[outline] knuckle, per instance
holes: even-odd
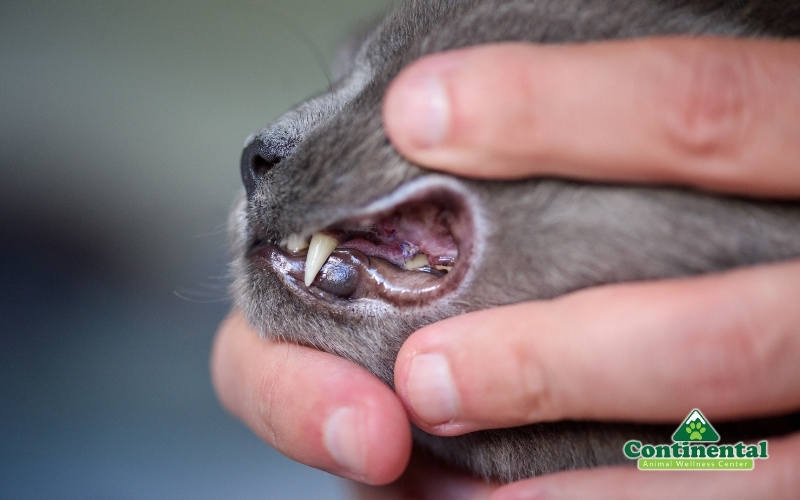
[[[742,403],[742,395],[746,394],[751,398],[757,398],[761,387],[769,377],[769,371],[775,360],[775,348],[774,336],[766,332],[751,309],[753,305],[745,303],[734,304],[721,315],[715,325],[703,332],[697,332],[689,337],[682,339],[682,351],[690,354],[693,362],[691,366],[699,367],[700,371],[687,371],[686,375],[693,379],[683,382],[698,390],[706,391],[707,400],[712,400],[727,408],[735,408]]]
[[[751,129],[757,105],[753,88],[755,84],[753,66],[755,62],[747,52],[734,50],[720,51],[699,50],[678,53],[675,58],[678,71],[675,78],[664,81],[666,91],[673,96],[667,100],[668,106],[662,115],[668,137],[674,145],[691,154],[701,156],[729,156],[735,154]]]
[[[260,428],[258,434],[269,443],[278,448],[278,433],[274,425],[274,412],[276,405],[274,404],[275,394],[275,384],[266,376],[262,376],[258,391],[254,396],[256,400],[257,410],[258,424]]]
[[[256,409],[255,416],[257,420],[254,425],[258,435],[278,450],[285,450],[287,438],[282,431],[281,423],[284,419],[283,413],[286,409],[282,396],[282,381],[285,371],[285,366],[266,367],[260,375],[259,381],[253,394],[254,402],[253,403]],[[284,358],[279,365],[285,365]]]
[[[521,410],[519,416],[522,423],[527,423],[545,420],[550,420],[556,417],[550,387],[547,381],[546,372],[537,349],[528,342],[523,345],[519,345],[512,349],[513,370],[516,375],[511,379],[517,381],[513,385],[516,389],[520,399],[511,403],[518,406]]]

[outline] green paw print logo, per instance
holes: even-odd
[[[709,443],[720,441],[720,436],[711,424],[698,409],[694,409],[678,427],[671,437],[674,442],[693,443]]]
[[[691,422],[686,428],[686,432],[689,436],[689,439],[693,441],[698,441],[703,439],[703,435],[707,430],[701,423],[697,422]]]

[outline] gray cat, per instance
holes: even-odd
[[[510,182],[472,180],[431,172],[405,161],[391,146],[381,125],[381,100],[390,81],[405,65],[426,54],[472,45],[511,40],[558,43],[667,34],[788,37],[800,35],[800,9],[795,2],[747,2],[656,0],[434,0],[407,2],[352,45],[329,91],[297,106],[249,139],[240,162],[245,192],[232,217],[236,302],[263,336],[310,345],[357,362],[391,385],[395,355],[406,337],[424,325],[473,310],[555,296],[604,283],[677,277],[800,256],[800,204],[726,197],[677,188],[584,183],[546,177]],[[559,422],[445,438],[432,436],[415,429],[415,439],[429,452],[451,464],[487,478],[509,481],[553,471],[625,461],[621,446],[627,439],[669,439],[662,427],[611,423]],[[785,432],[800,427],[796,414],[775,420],[717,426],[724,437],[739,438]]]

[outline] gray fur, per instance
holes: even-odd
[[[599,284],[690,275],[800,256],[800,207],[797,203],[747,200],[673,188],[586,183],[541,178],[512,182],[477,181],[436,174],[408,163],[390,146],[381,124],[380,104],[387,85],[403,66],[425,54],[471,45],[508,40],[555,43],[682,33],[739,36],[797,36],[800,32],[800,10],[794,2],[749,3],[745,2],[657,0],[550,0],[466,1],[409,1],[393,13],[354,50],[340,79],[325,93],[297,107],[249,139],[243,158],[243,173],[251,188],[231,216],[236,302],[262,335],[310,345],[357,362],[391,385],[395,355],[406,336],[423,325],[454,315],[498,305],[552,297]],[[278,243],[292,233],[308,235],[343,220],[379,211],[405,197],[437,186],[459,193],[474,221],[475,233],[466,276],[457,290],[434,302],[399,306],[378,300],[327,301],[287,288],[286,280],[247,255],[257,240]],[[433,437],[415,429],[415,438],[436,456],[479,475],[504,481],[565,469],[621,462],[621,445],[628,438],[662,436],[660,427],[578,422],[563,422],[475,433],[455,438]],[[796,418],[781,428],[755,423],[736,435],[779,432],[798,427]],[[264,174],[252,173],[250,163],[256,154],[276,164]]]

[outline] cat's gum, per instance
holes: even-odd
[[[414,204],[402,207],[370,224],[348,229],[328,230],[314,233],[309,241],[297,234],[291,234],[282,243],[282,247],[295,255],[306,249],[304,284],[310,286],[334,250],[357,250],[368,256],[381,258],[406,271],[431,272],[438,274],[450,271],[458,256],[458,249],[450,229],[454,216],[448,209],[432,204]]]

